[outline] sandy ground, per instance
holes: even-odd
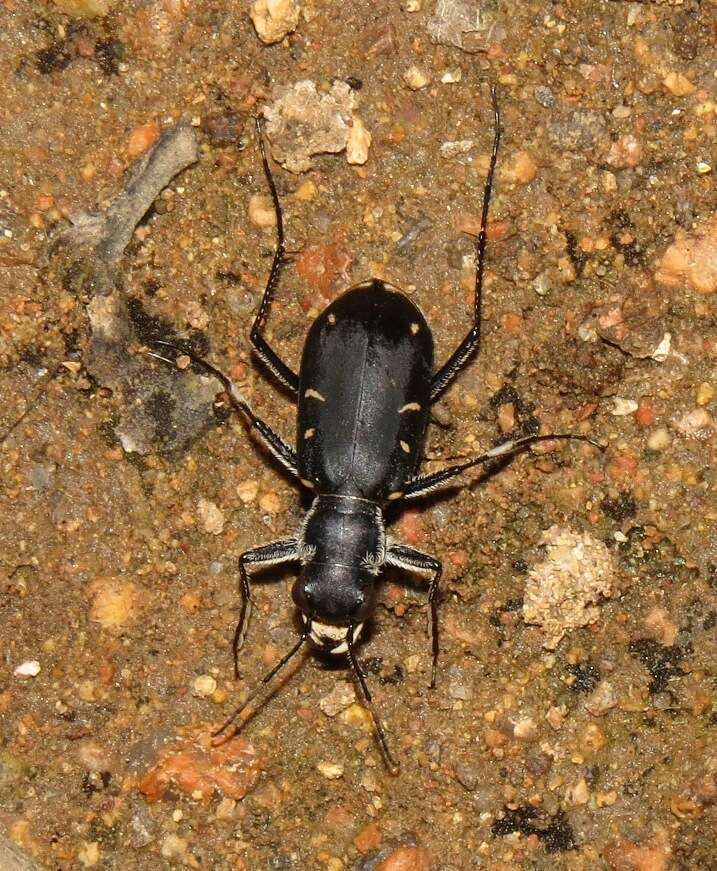
[[[7,852],[11,843],[42,869],[343,869],[708,871],[715,868],[717,585],[715,470],[717,21],[715,0],[653,5],[612,2],[485,2],[477,31],[474,2],[303,0],[294,32],[272,46],[260,41],[242,2],[164,0],[29,2],[0,0],[0,419],[5,437],[0,448],[0,723],[0,859],[9,870],[27,867]],[[466,330],[470,316],[473,241],[493,132],[487,81],[498,84],[504,135],[491,209],[482,351],[441,402],[425,450],[428,470],[471,455],[509,432],[580,432],[607,444],[604,453],[579,442],[520,457],[492,476],[471,473],[463,488],[391,517],[395,536],[444,560],[439,687],[430,692],[425,597],[420,580],[389,572],[362,658],[401,774],[393,778],[383,767],[371,724],[344,669],[309,655],[235,741],[212,750],[206,737],[296,637],[290,571],[263,574],[255,585],[257,606],[242,657],[243,681],[233,681],[230,644],[238,613],[237,558],[246,548],[294,533],[308,504],[221,403],[188,445],[168,452],[162,425],[184,413],[166,392],[154,410],[156,444],[145,454],[125,452],[117,430],[128,401],[90,362],[92,287],[78,282],[57,239],[85,213],[108,208],[158,134],[183,121],[197,136],[200,157],[159,195],[112,271],[137,327],[186,338],[237,381],[261,414],[292,442],[295,411],[251,356],[247,333],[274,253],[271,218],[249,211],[252,196],[267,194],[251,115],[303,79],[315,82],[319,95],[348,80],[356,115],[372,135],[366,163],[350,165],[343,154],[315,155],[304,173],[275,169],[294,261],[286,273],[268,331],[287,359],[297,361],[308,323],[337,292],[374,274],[410,292],[430,322],[443,359]],[[607,582],[592,602],[579,584],[605,559]],[[526,624],[525,590],[551,612],[543,626]],[[588,542],[588,551],[555,553],[549,535]]]

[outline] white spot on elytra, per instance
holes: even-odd
[[[410,453],[410,445],[406,442],[404,440],[400,440],[399,444],[400,444],[401,449],[406,453]]]
[[[411,334],[415,336],[418,332],[419,332],[420,328],[419,324],[413,321],[410,325],[410,330]]]
[[[304,398],[313,398],[318,400],[322,402],[326,401],[324,396],[314,389],[310,388],[305,391]]]
[[[310,439],[314,436],[316,431],[315,428],[311,427],[311,428],[306,429],[304,433],[304,438],[305,440]]]
[[[406,412],[413,411],[421,411],[421,405],[416,402],[409,402],[399,409],[399,414],[402,414]]]
[[[336,321],[336,316],[332,313],[331,313],[327,316],[327,320],[330,325],[335,325]]]

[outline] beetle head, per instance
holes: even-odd
[[[305,566],[292,591],[294,601],[301,611],[305,622],[310,617],[312,622],[311,637],[313,642],[324,651],[338,654],[347,652],[347,634],[353,626],[353,643],[358,639],[365,620],[374,609],[374,578],[364,568],[315,563]]]

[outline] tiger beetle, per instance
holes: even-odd
[[[324,653],[346,655],[373,720],[384,759],[390,771],[397,771],[355,651],[365,623],[375,611],[378,581],[384,567],[394,567],[428,576],[428,632],[432,655],[430,688],[435,687],[439,649],[437,605],[442,563],[435,557],[387,538],[383,513],[387,506],[412,502],[436,490],[471,468],[514,453],[547,438],[590,440],[578,435],[534,435],[503,443],[478,456],[429,474],[417,474],[431,407],[479,349],[481,330],[481,301],[488,211],[501,133],[499,108],[495,88],[491,88],[494,136],[476,247],[473,325],[449,358],[434,372],[432,333],[420,309],[397,288],[376,277],[350,288],[329,305],[314,321],[306,338],[298,375],[275,351],[262,333],[286,258],[282,210],[267,157],[260,121],[256,123],[262,163],[276,214],[277,246],[264,294],[249,337],[258,357],[298,404],[297,446],[296,451],[255,414],[230,379],[205,361],[188,354],[201,367],[219,379],[233,401],[273,455],[296,482],[314,494],[313,501],[296,535],[248,550],[238,559],[243,601],[233,643],[235,674],[239,676],[238,653],[244,642],[253,604],[248,570],[293,562],[300,564],[300,574],[293,586],[293,599],[301,613],[304,628],[295,644],[264,677],[257,688],[215,733],[216,737],[240,719],[233,736],[247,718],[241,716],[258,694],[309,640]],[[159,342],[185,354],[174,344]]]

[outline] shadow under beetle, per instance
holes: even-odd
[[[530,436],[502,444],[474,458],[427,475],[417,474],[430,408],[474,354],[480,345],[482,285],[488,210],[500,138],[500,117],[495,88],[491,88],[495,130],[489,169],[484,190],[480,230],[477,240],[473,325],[445,363],[434,372],[432,333],[422,313],[400,290],[376,278],[351,287],[320,314],[309,328],[298,374],[275,352],[262,332],[286,257],[282,211],[266,154],[260,122],[256,122],[263,166],[276,213],[278,244],[263,297],[249,337],[257,355],[298,403],[297,446],[295,451],[254,413],[230,379],[205,361],[188,355],[218,379],[277,460],[296,481],[316,494],[296,536],[247,550],[239,559],[243,604],[233,643],[235,671],[238,677],[238,651],[243,645],[252,608],[248,569],[295,562],[302,567],[291,594],[302,615],[303,630],[297,642],[263,679],[257,689],[217,732],[217,736],[233,724],[264,687],[309,639],[324,652],[346,655],[373,718],[383,756],[390,770],[397,771],[354,650],[365,622],[375,610],[377,585],[383,567],[392,566],[429,576],[429,637],[432,653],[431,687],[435,686],[439,650],[437,596],[443,566],[437,558],[386,538],[383,510],[390,503],[413,501],[439,488],[467,469],[516,452],[540,440],[559,438],[589,439],[572,435]]]

